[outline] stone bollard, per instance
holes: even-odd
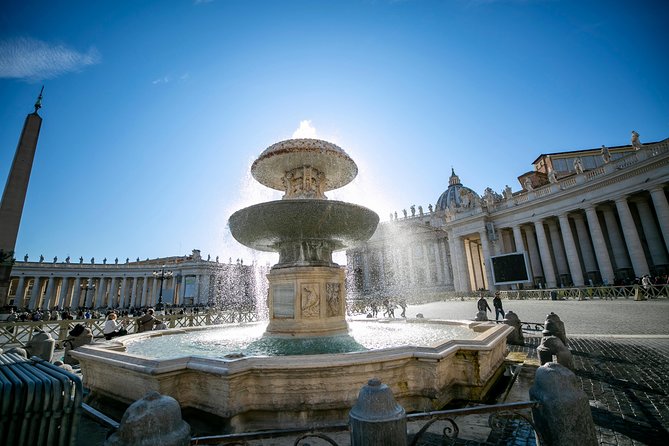
[[[545,324],[548,325],[549,321],[554,323],[554,329],[553,327],[554,335],[560,339],[565,346],[568,346],[568,341],[565,328],[564,322],[560,319],[558,315],[552,312],[546,316]]]
[[[504,323],[513,327],[514,331],[508,335],[507,340],[507,344],[518,345],[525,345],[522,330],[522,326],[521,322],[519,318],[513,311],[508,310],[503,321]]]
[[[537,348],[538,359],[542,365],[553,361],[553,355],[557,358],[558,363],[570,369],[574,369],[572,354],[560,338],[565,336],[560,333],[560,327],[555,318],[546,319],[544,333],[540,344]],[[550,314],[557,317],[557,316],[552,313]]]
[[[373,378],[361,389],[356,403],[349,413],[349,423],[351,427],[351,446],[407,446],[407,425],[405,409],[395,401],[391,390],[377,378]]]
[[[123,416],[118,430],[106,440],[103,446],[190,446],[190,426],[182,418],[179,404],[174,398],[162,395],[152,390],[143,398],[130,405]]]
[[[532,409],[533,418],[536,428],[544,443],[551,446],[570,446],[574,445],[587,446],[594,446],[598,445],[595,428],[587,396],[577,385],[576,375],[566,368],[556,363],[548,363],[538,368],[535,377],[535,381],[529,392],[530,398],[539,402],[540,406]]]
[[[55,341],[50,334],[39,330],[27,344],[25,348],[29,356],[36,356],[48,362],[51,362],[55,349]]]

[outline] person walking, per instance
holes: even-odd
[[[477,305],[478,311],[482,311],[486,312],[488,311],[492,311],[487,301],[483,295],[481,295],[481,298],[477,301]]]
[[[493,305],[495,309],[495,317],[498,322],[499,318],[500,313],[503,320],[505,317],[505,312],[504,312],[502,303],[499,290],[498,292],[497,290],[493,299]]]

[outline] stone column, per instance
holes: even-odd
[[[184,273],[182,273],[181,280],[181,285],[179,291],[179,303],[182,305],[186,304],[185,303],[186,280],[187,275]]]
[[[60,294],[58,298],[55,303],[55,306],[60,306],[64,307],[66,301],[69,288],[68,279],[67,277],[62,277],[61,280],[61,285]]]
[[[136,275],[133,279],[130,291],[131,301],[130,303],[131,307],[136,307],[138,302],[137,296],[138,290],[138,278]]]
[[[662,236],[660,234],[655,224],[655,220],[652,214],[648,201],[645,199],[637,199],[635,202],[639,215],[641,223],[646,240],[653,265],[667,265],[669,262],[666,254]]]
[[[42,309],[47,310],[51,308],[52,307],[52,303],[54,291],[54,286],[55,278],[51,275],[48,280],[47,285],[46,293],[44,299],[42,303]]]
[[[649,273],[649,269],[637,230],[627,202],[627,197],[622,197],[615,200],[616,206],[621,223],[623,233],[630,257],[635,275],[641,277]]]
[[[574,286],[579,287],[584,286],[584,280],[583,273],[580,261],[567,214],[563,214],[559,216],[559,221],[565,248],[569,269]]]
[[[25,276],[19,276],[18,281],[15,297],[14,305],[20,310],[25,304],[24,302],[25,298]]]
[[[425,263],[425,270],[426,278],[425,283],[429,284],[433,283],[432,278],[432,268],[430,256],[428,254],[428,250],[427,243],[422,241],[421,245],[422,249],[422,253],[425,260],[424,265]]]
[[[661,233],[662,233],[666,249],[669,253],[669,204],[662,186],[658,186],[650,189],[650,193],[658,219]]]
[[[530,259],[531,270],[533,279],[531,280],[534,284],[534,277],[540,276],[544,276],[541,260],[537,243],[535,235],[535,230],[534,226],[525,226],[524,228],[526,235],[527,246]]]
[[[581,213],[571,214],[574,221],[584,266],[586,272],[594,272],[598,270],[589,234],[582,214]]]
[[[462,280],[461,268],[463,267],[462,262],[462,252],[464,248],[460,237],[456,237],[451,234],[449,237],[449,245],[452,258],[454,290],[458,292],[464,292],[469,291],[468,282]]]
[[[117,277],[113,276],[111,279],[107,304],[108,307],[113,307],[118,304],[117,300],[118,296],[117,287]]]
[[[36,309],[39,303],[41,288],[41,277],[36,276],[34,279],[32,288],[31,293],[31,297],[28,306],[29,309],[32,310]]]
[[[609,285],[613,284],[615,278],[609,254],[601,228],[595,207],[591,205],[585,208],[586,215],[594,247],[594,251],[596,256],[600,274],[602,278],[603,283]]]
[[[453,261],[451,256],[449,247],[448,243],[448,239],[440,239],[439,244],[440,249],[443,262],[442,266],[443,268],[444,279],[444,283],[449,284],[453,284]]]
[[[155,306],[157,302],[158,299],[157,294],[158,296],[159,279],[153,276],[152,281],[152,286],[148,305],[151,306]]]
[[[546,223],[548,227],[555,260],[555,264],[557,268],[558,274],[563,275],[569,274],[569,268],[566,260],[564,247],[560,233],[559,233],[557,225],[553,219],[547,219]],[[557,281],[561,283],[561,280]]]
[[[442,254],[441,249],[441,244],[439,239],[434,239],[434,257],[435,265],[437,276],[437,283],[442,284],[445,282],[444,277],[444,270],[443,270],[445,262],[442,262],[440,258]]]
[[[147,300],[148,282],[148,278],[149,277],[146,276],[142,277],[142,281],[141,302],[141,306],[146,306],[147,304]]]
[[[200,300],[201,302],[206,304],[208,302],[209,298],[210,275],[208,274],[203,274],[200,279],[200,295],[201,293]]]
[[[515,225],[510,229],[512,229],[513,239],[514,239],[513,248],[516,252],[522,252],[526,251],[525,248],[523,241],[520,225]]]
[[[81,279],[78,275],[75,279],[75,284],[74,282],[73,288],[72,295],[73,293],[72,299],[69,305],[69,306],[78,308],[80,305],[81,283]]]
[[[544,228],[543,221],[539,220],[534,222],[534,225],[536,233],[539,249],[546,285],[547,288],[555,288],[557,284],[553,263],[548,242]]]
[[[631,266],[625,245],[615,216],[611,207],[607,205],[602,207],[603,214],[608,235],[611,246],[613,260],[617,269],[631,268]]]
[[[104,299],[106,292],[106,284],[105,277],[99,277],[98,284],[96,290],[94,294],[93,308],[99,307],[104,304]]]
[[[124,274],[120,287],[120,292],[119,305],[121,308],[125,308],[127,299],[127,276],[126,278]]]
[[[91,308],[93,301],[94,295],[97,289],[96,287],[96,290],[84,290],[85,296],[85,302],[84,306],[88,308]],[[90,287],[94,284],[94,278],[89,278],[87,282],[87,286]]]
[[[487,282],[487,288],[491,291],[497,290],[494,284],[494,278],[492,274],[492,270],[490,266],[489,267],[490,255],[489,242],[486,229],[478,232],[481,240],[483,255],[482,263],[484,270],[483,272]]]
[[[199,304],[201,303],[200,288],[201,275],[197,273],[195,280],[195,298],[194,300]]]

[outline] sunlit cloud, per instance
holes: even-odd
[[[315,128],[312,124],[310,120],[302,120],[299,125],[298,129],[293,132],[292,138],[317,138],[317,132]]]
[[[35,82],[46,79],[57,77],[66,73],[79,71],[87,66],[96,64],[100,62],[100,54],[93,46],[84,54],[63,44],[53,44],[30,38],[15,38],[0,41],[0,78],[12,78]]]

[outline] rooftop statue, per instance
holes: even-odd
[[[556,173],[552,168],[549,168],[548,173],[548,179],[550,183],[557,183],[558,181]]]
[[[642,145],[639,139],[639,134],[635,131],[633,129],[631,139],[632,146],[636,149],[634,150],[640,150],[642,147]]]
[[[581,158],[580,157],[576,157],[573,162],[574,172],[575,170],[576,174],[580,174],[583,173],[584,170]]]
[[[611,158],[611,156],[608,148],[604,145],[603,146],[602,144],[600,153],[604,163],[609,163]]]

